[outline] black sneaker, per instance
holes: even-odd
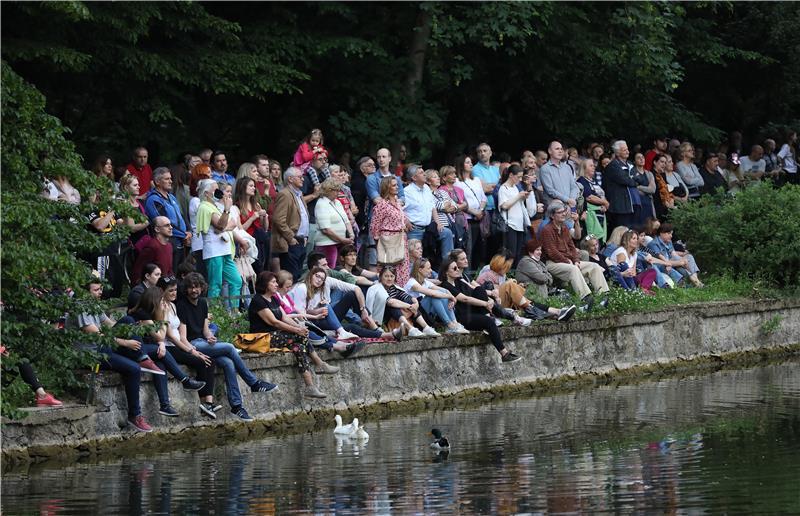
[[[159,414],[170,417],[177,417],[180,415],[179,414],[171,405],[161,406],[158,412]]]
[[[532,304],[530,304],[523,310],[524,316],[528,318],[536,321],[546,319],[548,315],[548,313],[540,309]]]
[[[604,297],[599,304],[600,306],[600,307],[604,308],[604,309],[608,307],[609,303],[609,299],[608,297]]]
[[[581,302],[582,303],[579,309],[582,312],[587,312],[591,311],[592,308],[594,303],[594,298],[590,295],[588,295],[582,299]]]
[[[343,358],[347,358],[363,350],[366,346],[364,342],[355,342],[357,343],[348,344],[345,350],[339,353]]]
[[[214,407],[212,403],[200,402],[199,408],[202,413],[212,419],[216,419],[216,414],[214,410]]]
[[[184,390],[194,391],[198,391],[202,389],[206,384],[206,382],[202,381],[195,380],[189,377],[187,377],[181,382]]]
[[[557,317],[557,321],[568,321],[575,313],[577,311],[577,307],[573,304],[572,306],[561,309]]]
[[[238,409],[232,409],[231,412],[242,421],[251,422],[255,420],[247,413],[247,412],[243,407],[239,407]]]
[[[257,392],[266,393],[274,391],[278,389],[278,385],[268,382],[261,380],[260,379],[257,383],[251,386],[251,392]]]
[[[508,363],[517,361],[521,359],[521,357],[517,355],[512,352],[510,352],[503,356],[502,357],[502,362],[504,363]]]

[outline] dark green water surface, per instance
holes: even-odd
[[[622,386],[592,388],[568,394],[491,403],[478,408],[446,410],[365,423],[371,438],[366,442],[336,439],[331,429],[191,452],[184,451],[56,468],[36,468],[2,475],[2,514],[234,514],[339,513],[343,514],[526,513],[677,513],[800,514],[800,362],[793,360],[777,364]],[[454,447],[446,457],[428,448],[431,427],[441,428]]]

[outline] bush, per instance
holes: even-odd
[[[800,190],[799,186],[787,185],[779,189],[774,188],[771,183],[760,183],[751,186],[732,197],[721,193],[711,196],[705,196],[696,202],[688,203],[673,212],[672,219],[675,225],[675,237],[684,240],[703,271],[721,274],[728,272],[737,278],[757,278],[779,287],[800,287]]]
[[[67,390],[79,391],[83,385],[77,370],[96,364],[96,358],[73,347],[75,341],[114,343],[110,336],[92,338],[75,330],[58,330],[53,326],[65,313],[98,312],[103,306],[87,299],[88,295],[82,287],[90,277],[90,266],[75,256],[99,251],[113,240],[126,237],[127,227],[119,227],[103,237],[88,232],[84,222],[90,210],[87,192],[99,191],[100,205],[113,206],[121,214],[125,210],[108,198],[110,183],[82,169],[73,145],[65,136],[67,132],[59,120],[45,112],[45,98],[10,69],[6,63],[2,63],[2,268],[2,343],[10,352],[3,360],[3,370],[13,369],[20,360],[28,360],[34,365],[45,388],[59,395]],[[48,202],[41,197],[44,178],[64,175],[81,191],[84,201],[78,207],[62,202]],[[2,390],[2,414],[13,417],[18,415],[16,407],[31,403],[32,393],[19,378]],[[71,290],[77,292],[76,296],[68,295]]]

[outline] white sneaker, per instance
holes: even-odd
[[[519,325],[527,327],[531,324],[532,320],[527,318],[519,317],[521,316],[517,316],[514,318],[514,322]]]
[[[347,331],[342,328],[337,334],[337,340],[346,340],[357,339],[360,338],[356,335]]]
[[[437,332],[436,332],[434,328],[430,326],[427,326],[422,332],[424,335],[436,337],[440,336],[441,335]]]
[[[462,334],[470,334],[470,331],[463,326],[464,325],[459,325],[459,328],[457,329],[457,333]]]
[[[415,327],[411,327],[408,333],[408,337],[416,338],[417,337],[421,337],[425,335],[424,333]]]
[[[495,323],[497,327],[502,326],[502,321],[499,319],[495,318]]]

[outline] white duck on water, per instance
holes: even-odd
[[[351,436],[355,437],[357,431],[359,426],[358,419],[354,418],[352,422],[347,425],[343,425],[341,416],[337,414],[335,417],[336,426],[334,430],[334,434],[347,436]]]

